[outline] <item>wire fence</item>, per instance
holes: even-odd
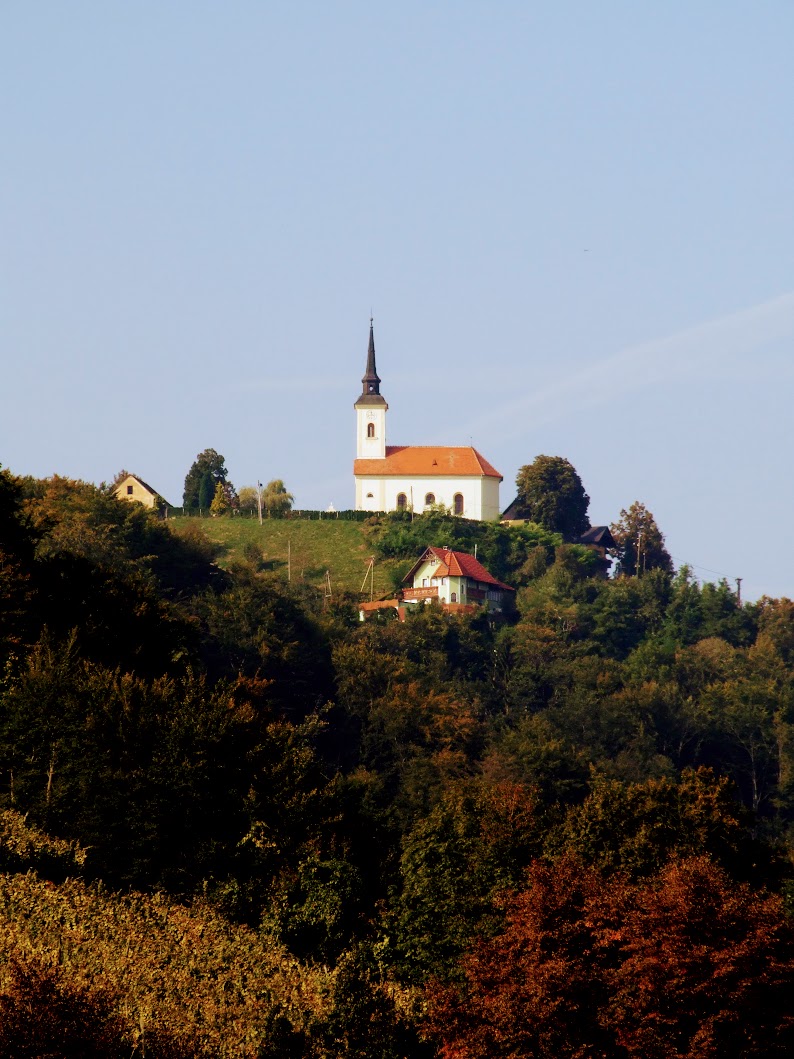
[[[318,510],[292,510],[282,513],[270,515],[263,510],[263,519],[270,519],[283,521],[292,520],[340,521],[363,522],[377,514],[369,511],[348,509],[340,511]],[[184,508],[167,505],[165,511],[165,518],[191,517],[208,518],[213,517],[208,509],[195,509],[186,511]],[[223,517],[230,517],[250,520],[259,518],[257,510],[236,511],[228,511]]]

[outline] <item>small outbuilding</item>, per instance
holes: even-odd
[[[608,526],[592,526],[575,542],[589,547],[598,555],[596,572],[598,576],[605,578],[609,576],[609,572],[612,566],[612,559],[606,554],[610,551],[614,552],[618,548]]]

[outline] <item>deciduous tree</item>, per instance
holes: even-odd
[[[207,509],[212,501],[217,483],[226,483],[228,479],[228,474],[223,456],[211,448],[205,450],[198,454],[187,475],[185,481],[183,500],[185,510],[194,511],[200,507]],[[206,480],[210,481],[208,486],[203,484]],[[202,504],[202,499],[206,499],[206,504]],[[204,488],[204,496],[201,495]]]
[[[560,533],[568,540],[579,538],[590,526],[587,514],[590,498],[586,493],[580,478],[572,464],[566,458],[540,455],[530,464],[520,468],[516,481],[519,502],[524,516],[546,529]]]
[[[245,486],[240,488],[238,495],[238,500],[240,511],[247,513],[252,513],[257,511],[258,501],[258,491],[255,487],[249,486]]]
[[[456,977],[459,957],[486,919],[493,919],[493,892],[520,883],[531,860],[540,848],[540,830],[534,793],[518,784],[504,783],[493,786],[472,782],[449,788],[436,808],[405,837],[401,859],[402,891],[395,902],[393,927],[398,960],[406,977],[419,982],[432,975],[442,978]]]
[[[673,572],[673,561],[665,547],[664,536],[659,529],[651,512],[640,501],[634,501],[627,510],[622,508],[619,521],[611,525],[611,532],[618,548],[619,562],[618,572],[626,576],[632,576],[638,572],[641,574],[648,570],[659,568],[669,573]]]
[[[263,506],[269,517],[280,517],[290,510],[294,501],[293,495],[288,492],[282,480],[277,479],[269,482],[265,487],[263,494]]]
[[[464,960],[466,984],[459,988],[431,985],[429,1029],[439,1042],[441,1059],[557,1059],[561,1056],[600,1059],[783,1059],[794,1048],[794,1024],[789,999],[794,977],[794,931],[784,915],[780,899],[733,882],[706,857],[674,861],[650,882],[632,885],[619,875],[606,880],[596,871],[569,859],[551,868],[536,862],[529,873],[529,888],[505,899],[507,926],[497,937],[480,941]]]

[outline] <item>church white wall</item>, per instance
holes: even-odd
[[[483,489],[482,493],[483,499],[483,513],[481,517],[484,520],[489,521],[498,519],[501,513],[500,501],[499,497],[500,489],[500,483],[499,479],[489,478],[483,480]]]
[[[356,476],[356,509],[371,511],[389,511],[398,509],[397,497],[402,493],[406,496],[408,509],[417,512],[424,511],[426,494],[433,494],[435,501],[454,510],[454,498],[456,493],[462,493],[464,502],[463,517],[482,520],[493,520],[499,517],[499,480],[488,478],[420,476],[415,478],[397,477],[380,478],[365,476]]]
[[[357,433],[357,458],[376,459],[381,459],[385,458],[386,440],[386,407],[365,407],[356,407]],[[374,437],[368,437],[368,427],[370,423],[374,428]]]

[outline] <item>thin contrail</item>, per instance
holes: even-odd
[[[628,393],[650,386],[698,376],[716,379],[738,367],[743,378],[753,376],[753,364],[746,359],[753,351],[794,333],[794,295],[793,291],[754,306],[702,323],[669,336],[629,347],[526,395],[492,408],[469,423],[468,431],[488,440],[489,445],[498,444],[524,434],[530,429],[571,415],[573,410],[604,404]],[[794,368],[794,358],[786,359],[786,375]]]

